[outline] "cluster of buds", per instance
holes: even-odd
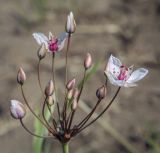
[[[133,72],[133,66],[128,68],[122,64],[120,60],[112,55],[110,57],[107,64],[104,72],[106,79],[104,83],[99,87],[95,93],[97,97],[95,104],[90,112],[78,123],[74,123],[73,121],[83,90],[85,84],[87,79],[87,74],[92,67],[92,58],[90,53],[87,53],[84,62],[84,74],[81,83],[77,85],[76,83],[76,79],[74,78],[68,81],[68,73],[67,75],[68,61],[67,63],[71,36],[75,32],[76,28],[75,20],[72,12],[68,15],[65,28],[66,32],[64,32],[58,37],[54,37],[50,31],[48,37],[41,33],[34,33],[33,35],[40,47],[38,50],[38,67],[37,72],[39,85],[44,99],[43,103],[42,112],[42,117],[38,116],[31,107],[25,95],[23,86],[24,86],[26,79],[26,74],[22,68],[19,69],[17,77],[17,81],[21,88],[22,95],[26,106],[17,100],[11,100],[11,104],[10,108],[11,114],[13,118],[18,119],[27,132],[35,136],[40,137],[48,137],[44,136],[37,135],[32,132],[27,128],[23,122],[23,119],[26,114],[25,107],[27,106],[30,111],[48,130],[50,136],[55,138],[59,140],[60,142],[65,143],[69,141],[73,137],[85,129],[92,124],[97,120],[106,112],[113,102],[117,96],[122,86],[123,87],[131,87],[136,86],[136,82],[140,80],[146,76],[149,71],[141,67]],[[65,88],[64,100],[62,104],[62,108],[60,107],[60,103],[57,96],[55,76],[54,69],[54,64],[55,54],[63,49],[66,40],[67,40],[66,61],[66,66],[65,64],[66,71],[64,84]],[[40,64],[42,59],[44,59],[48,51],[53,55],[52,58],[52,75],[53,79],[49,81],[44,90],[42,87],[40,76]],[[112,85],[119,86],[113,97],[106,105],[96,118],[90,120],[93,114],[96,110],[102,100],[104,100],[107,94],[107,81],[108,79]],[[51,115],[51,119],[47,121],[45,114],[46,109],[50,111]],[[52,108],[53,104],[55,106],[57,114],[57,118],[53,115]]]

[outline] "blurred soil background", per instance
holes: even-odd
[[[149,73],[145,79],[139,82],[138,87],[132,88],[123,88],[120,93],[117,99],[108,112],[103,116],[107,123],[118,132],[140,153],[158,153],[160,145],[160,50],[160,0],[69,0],[14,0],[0,0],[0,81],[0,141],[0,153],[32,153],[32,137],[20,126],[19,122],[12,119],[9,112],[9,103],[10,99],[17,99],[23,102],[19,87],[16,82],[16,77],[19,66],[23,67],[27,75],[27,80],[24,88],[29,101],[33,107],[40,106],[41,98],[36,75],[38,58],[37,53],[38,46],[32,36],[32,32],[43,32],[47,35],[50,30],[56,35],[63,31],[66,20],[66,17],[70,10],[74,12],[77,24],[77,30],[72,39],[72,44],[69,56],[70,58],[70,78],[75,77],[80,80],[83,75],[83,62],[86,52],[91,52],[95,64],[98,61],[103,61],[95,75],[87,83],[82,98],[90,107],[94,106],[96,97],[95,94],[97,88],[104,83],[105,79],[103,72],[107,59],[111,53],[121,59],[128,66],[134,64],[135,68],[142,67],[149,69]],[[71,141],[71,152],[82,153],[129,153],[125,146],[115,139],[114,136],[105,131],[97,122],[95,124],[79,135]],[[56,54],[56,80],[60,96],[64,88],[64,76],[65,50]],[[50,78],[51,62],[51,58],[49,54],[43,62],[41,78],[44,86]],[[99,109],[100,110],[114,94],[116,87],[109,85],[108,90],[108,96]],[[28,112],[25,122],[29,128],[33,129],[33,116]],[[57,153],[61,152],[59,143],[55,141],[49,140],[53,148],[52,152]],[[83,111],[78,111],[77,118],[85,116]]]

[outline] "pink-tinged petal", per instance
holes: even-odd
[[[65,40],[62,42],[61,43],[58,47],[58,51],[60,51],[64,48],[65,42]]]
[[[42,45],[44,43],[46,47],[47,50],[48,48],[48,41],[49,41],[47,37],[42,33],[34,33],[32,34],[35,39],[39,45]]]
[[[64,32],[63,33],[62,32],[58,38],[58,51],[61,51],[63,48],[65,44],[65,42],[68,36],[68,33]]]
[[[117,78],[119,76],[120,72],[120,66],[122,65],[119,59],[118,59],[111,55],[108,62],[107,67],[105,71],[105,72],[109,72]]]
[[[111,84],[115,85],[116,86],[124,86],[125,85],[125,81],[123,80],[118,80],[109,72],[107,73],[106,74]]]
[[[68,33],[64,32],[60,34],[58,38],[58,42],[59,46],[65,39],[66,41],[67,36],[68,38]]]
[[[74,19],[73,12],[69,12],[71,13],[69,15],[72,22]]]
[[[122,64],[120,60],[112,55],[111,54],[109,61],[110,59],[112,63],[118,67],[120,67]]]
[[[74,23],[73,25],[74,21],[74,17],[72,12],[71,11],[69,17],[70,15],[70,23],[71,21],[70,28],[72,32],[74,29]]]
[[[70,31],[71,21],[69,14],[67,18],[66,31],[69,32]]]
[[[143,68],[138,68],[140,69],[135,70],[131,75],[126,82],[129,83],[134,83],[142,79],[148,74],[148,70]]]
[[[48,36],[49,40],[52,40],[54,37],[52,33],[53,32],[49,32],[49,38]]]

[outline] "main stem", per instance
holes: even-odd
[[[55,74],[55,67],[54,69],[55,65],[54,62],[55,64],[54,60],[55,62],[55,53],[52,53],[52,77],[54,85],[54,89],[55,97],[54,96],[56,104],[58,102],[57,100],[57,96],[56,93],[57,95],[56,91],[56,87]]]
[[[66,143],[62,143],[62,145],[63,153],[69,153],[69,143],[67,141]]]
[[[70,44],[71,35],[69,32],[68,37],[67,48],[66,52],[66,56],[65,71],[65,85],[64,83],[65,91],[65,96],[63,108],[63,112],[62,116],[63,114],[63,120],[65,124],[66,118],[67,112],[66,114],[67,104],[66,100],[67,98],[67,91],[66,86],[68,79],[68,55]]]
[[[65,86],[66,86],[68,79],[68,55],[70,44],[71,38],[71,34],[69,34],[68,37],[67,48],[66,53],[66,57],[65,70]]]

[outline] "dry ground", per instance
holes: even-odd
[[[140,82],[138,87],[129,89],[122,89],[116,103],[114,103],[111,109],[103,117],[109,120],[108,123],[118,131],[141,153],[149,153],[153,152],[152,148],[146,145],[145,134],[148,125],[159,130],[160,122],[160,105],[159,101],[160,95],[160,79],[159,81],[160,72],[160,1],[156,0],[99,0],[77,1],[73,9],[75,11],[77,22],[77,30],[73,38],[70,56],[70,76],[75,76],[80,79],[82,75],[84,54],[89,51],[93,56],[93,61],[104,60],[112,53],[124,61],[128,66],[134,64],[135,68],[142,67],[149,69],[149,74],[144,80]],[[10,99],[17,99],[22,100],[19,89],[16,83],[16,74],[19,66],[23,66],[28,76],[27,82],[25,86],[26,92],[30,101],[34,105],[39,103],[40,93],[36,79],[36,66],[37,62],[36,51],[38,46],[32,37],[32,32],[39,31],[48,33],[49,29],[57,34],[64,30],[65,17],[68,11],[65,7],[65,1],[60,4],[56,1],[48,1],[46,19],[43,23],[38,23],[36,20],[37,16],[33,7],[29,1],[23,1],[17,0],[13,1],[5,0],[1,0],[0,11],[0,66],[1,64],[0,72],[1,76],[0,81],[1,86],[0,91],[1,98],[0,103],[0,148],[2,153],[29,153],[32,149],[32,137],[27,134],[18,123],[11,118],[8,109]],[[123,153],[128,151],[110,135],[103,130],[98,124],[93,124],[95,125],[78,136],[71,142],[71,152],[82,153]],[[104,81],[103,70],[105,63],[103,62],[97,73],[88,83],[83,96],[83,100],[87,101],[93,107],[96,89]],[[62,79],[64,79],[64,53],[57,54],[56,65],[56,76],[59,89],[63,89]],[[48,56],[48,60],[45,60],[42,72],[44,85],[50,77],[49,72],[51,67],[49,61],[50,57]],[[32,129],[33,119],[30,114],[25,121]],[[60,152],[58,142],[53,142],[54,153]],[[116,87],[108,88],[108,97],[111,97]],[[32,21],[25,23],[23,22],[23,16]],[[82,116],[84,114],[79,112]]]

